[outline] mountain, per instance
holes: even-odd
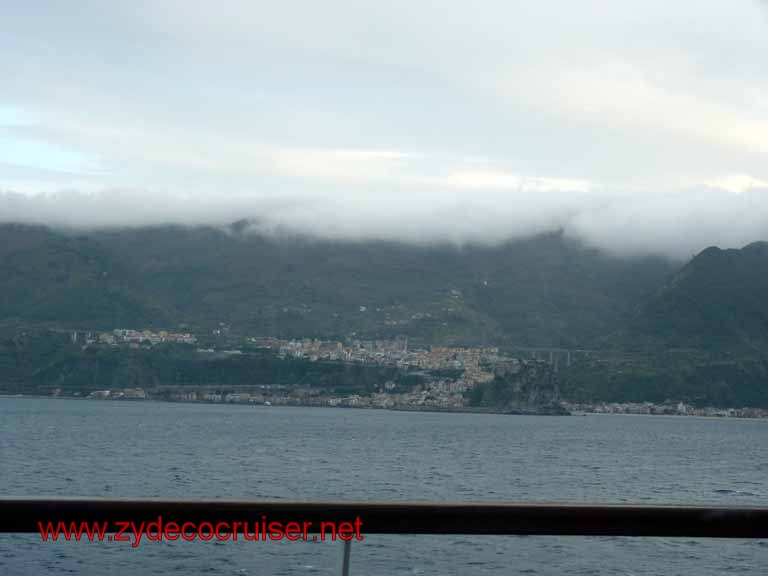
[[[740,249],[707,248],[676,272],[640,307],[624,329],[604,339],[603,353],[582,360],[572,367],[563,387],[563,395],[584,400],[598,398],[618,402],[681,400],[697,405],[738,406],[768,406],[768,242],[757,242]]]
[[[19,225],[2,225],[0,229],[0,317],[3,323],[48,323],[71,327],[105,327],[147,322],[167,322],[170,318],[163,306],[154,301],[150,291],[141,289],[140,280],[108,248],[88,235],[72,235],[59,233],[45,228]]]
[[[185,329],[207,338],[217,328],[234,336],[390,338],[406,334],[415,345],[494,344],[503,347],[551,347],[582,349],[558,375],[563,398],[592,401],[684,401],[700,405],[768,407],[768,242],[758,242],[737,250],[706,249],[683,265],[656,258],[621,259],[604,254],[556,233],[490,246],[411,245],[388,242],[347,242],[258,234],[247,220],[224,228],[167,226],[87,231],[69,231],[14,224],[0,225],[0,379],[19,381],[23,375],[41,383],[91,372],[95,381],[117,365],[111,356],[96,360],[73,349],[68,352],[39,332],[78,330],[124,328]],[[134,362],[116,373],[144,374]],[[499,383],[487,393],[498,396],[506,388]]]
[[[755,242],[741,249],[724,250],[714,247],[703,250],[673,276],[641,309],[630,325],[635,336],[653,340],[659,345],[670,347],[702,348],[710,350],[735,349],[768,353],[768,242]]]
[[[21,225],[0,225],[0,319],[73,328],[174,327],[182,324],[206,332],[224,322],[241,334],[338,337],[355,333],[361,336],[386,337],[403,334],[424,342],[477,344],[491,342],[535,346],[585,347],[626,325],[634,309],[674,271],[674,265],[660,258],[625,260],[608,256],[555,233],[495,246],[416,246],[387,242],[339,242],[297,237],[279,238],[251,233],[248,224],[239,223],[227,228],[173,226],[81,232],[71,232]]]

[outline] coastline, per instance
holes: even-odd
[[[506,411],[492,408],[482,407],[451,408],[406,406],[396,407],[360,406],[331,406],[324,404],[276,404],[268,405],[251,402],[219,402],[208,400],[197,400],[193,401],[158,398],[124,398],[107,400],[82,396],[53,396],[46,394],[0,394],[0,401],[4,399],[85,400],[102,403],[107,402],[147,402],[169,404],[196,404],[257,407],[266,408],[334,408],[346,410],[386,410],[392,412],[435,412],[453,414],[495,414],[501,416],[626,416],[661,418],[697,418],[705,420],[752,420],[762,422],[768,420],[766,417],[747,416],[716,416],[696,414],[642,414],[627,412],[590,412],[575,410],[562,414],[543,411],[538,412],[526,411]]]
[[[385,410],[399,412],[428,412],[451,413],[542,416],[569,416],[573,414],[564,409],[560,411],[556,409],[529,410],[523,409],[512,410],[487,407],[468,407],[460,408],[456,407],[408,406],[395,406],[391,407],[311,404],[294,403],[286,404],[268,404],[245,402],[229,402],[202,400],[191,401],[157,398],[132,398],[106,399],[90,398],[83,396],[56,396],[37,394],[0,394],[0,399],[46,399],[103,402],[151,402],[162,403],[185,404],[227,405],[275,408],[295,407],[300,408],[327,408],[369,410]]]
[[[55,396],[39,394],[0,394],[0,402],[4,399],[37,399],[106,402],[144,402],[182,404],[227,405],[272,408],[329,408],[367,410],[384,410],[396,412],[419,412],[465,414],[482,414],[534,416],[624,416],[645,417],[694,418],[712,420],[743,420],[766,421],[765,417],[687,414],[621,413],[579,411],[578,410],[558,412],[544,409],[536,411],[530,410],[506,410],[487,407],[466,407],[462,408],[406,406],[388,407],[309,404],[275,404],[267,405],[259,403],[210,401],[206,400],[191,401],[157,398],[134,399],[130,398],[110,399],[106,400],[81,396]]]

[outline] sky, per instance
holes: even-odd
[[[497,242],[555,229],[616,254],[661,254],[684,259],[706,246],[736,247],[768,237],[768,1],[760,0],[599,1],[415,0],[235,1],[130,0],[61,2],[0,0],[0,220],[84,227],[171,223],[219,224],[252,217],[258,230],[299,232],[344,239],[384,238],[415,242]]]

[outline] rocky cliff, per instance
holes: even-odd
[[[469,402],[471,406],[482,408],[492,408],[502,413],[515,414],[568,414],[560,403],[560,392],[557,374],[551,366],[542,362],[525,360],[517,363],[502,366],[497,369],[493,380],[472,390],[469,395]]]

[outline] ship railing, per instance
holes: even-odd
[[[626,505],[493,502],[324,502],[138,499],[70,498],[0,498],[0,533],[40,533],[40,523],[107,523],[109,533],[117,532],[118,523],[132,523],[137,526],[161,519],[181,525],[190,521],[193,525],[259,521],[263,518],[286,525],[291,522],[308,525],[308,533],[317,534],[323,525],[359,522],[361,534],[443,535],[594,536],[768,539],[768,507],[735,506]],[[339,558],[339,575],[349,576],[352,539],[339,539],[341,543]]]

